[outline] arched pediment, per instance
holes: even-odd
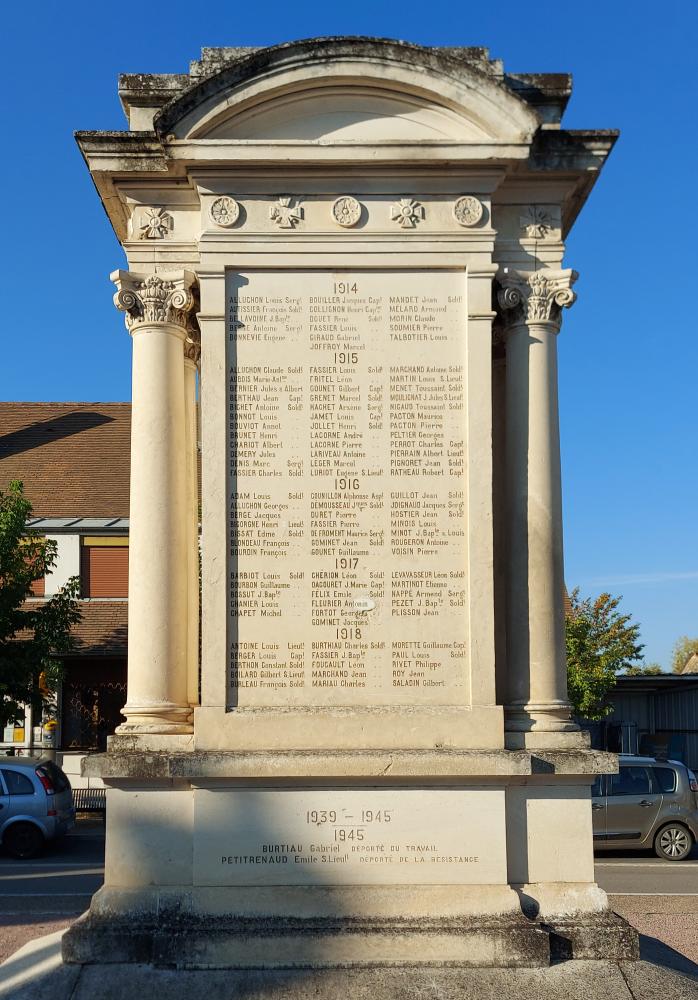
[[[530,139],[540,123],[534,111],[495,76],[442,52],[405,43],[368,39],[318,39],[257,50],[198,82],[160,111],[153,122],[158,133],[183,139],[381,143],[390,142],[524,142]]]

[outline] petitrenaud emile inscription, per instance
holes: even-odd
[[[492,843],[489,832],[503,819],[504,791],[475,789],[240,790],[197,792],[196,864],[198,884],[257,885],[270,884],[411,884],[483,883],[507,880],[503,844]]]
[[[465,274],[461,271],[362,271],[357,273],[260,271],[228,276],[229,608],[231,627],[229,682],[240,704],[378,704],[467,702],[466,527]]]

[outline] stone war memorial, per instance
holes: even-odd
[[[133,348],[128,690],[124,718],[106,753],[85,762],[108,786],[105,884],[62,940],[66,964],[139,963],[188,970],[264,971],[286,996],[329,975],[327,996],[354,996],[345,977],[362,976],[374,993],[392,975],[387,996],[408,996],[409,970],[445,970],[461,984],[483,969],[542,970],[564,959],[623,961],[637,957],[636,932],[612,912],[594,878],[590,789],[596,775],[617,769],[616,757],[591,750],[571,717],[566,688],[557,344],[565,310],[574,305],[577,272],[563,265],[564,242],[617,138],[609,130],[565,131],[560,124],[571,87],[567,74],[510,74],[482,48],[433,48],[377,39],[331,37],[262,48],[206,48],[187,74],[122,76],[119,87],[129,131],[77,133],[78,143],[127,261],[111,275]]]

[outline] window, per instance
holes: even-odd
[[[653,771],[659,790],[664,793],[671,793],[676,791],[677,782],[676,777],[676,773],[672,768],[664,767],[654,767]]]
[[[9,795],[33,795],[35,791],[32,781],[24,774],[20,772],[3,768],[2,773]]]
[[[591,787],[591,794],[592,798],[597,798],[603,796],[603,775],[597,775]]]
[[[615,796],[639,796],[651,794],[653,789],[651,780],[650,769],[638,766],[621,766],[619,774],[611,776],[611,784],[610,795]]]
[[[128,537],[117,537],[83,536],[81,547],[81,597],[116,598],[128,596]]]

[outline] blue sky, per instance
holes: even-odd
[[[0,398],[33,400],[121,400],[130,398],[130,346],[121,319],[112,306],[108,273],[124,261],[72,137],[73,130],[126,128],[115,90],[118,72],[184,72],[202,46],[272,44],[294,38],[339,34],[365,34],[401,38],[422,44],[485,45],[513,72],[571,71],[576,85],[564,123],[569,128],[620,128],[623,134],[568,242],[567,264],[579,270],[578,302],[566,315],[560,342],[560,383],[567,582],[590,595],[607,589],[624,597],[622,608],[640,622],[647,660],[669,665],[672,645],[680,634],[698,635],[698,453],[696,438],[698,337],[696,331],[696,205],[698,8],[693,0],[666,0],[661,4],[615,0],[582,3],[446,2],[268,2],[257,4],[152,0],[131,6],[42,0],[13,5],[3,14],[5,94],[2,129],[7,142],[2,164],[5,333]]]

